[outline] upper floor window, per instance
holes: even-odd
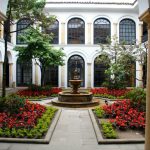
[[[103,44],[107,43],[107,38],[111,36],[111,30],[110,25],[111,27],[110,22],[108,19],[103,18],[99,18],[95,20],[94,25],[94,44],[102,43]]]
[[[68,44],[84,44],[85,42],[85,24],[83,20],[79,18],[74,18],[70,20],[69,19],[68,26]]]
[[[57,19],[52,25],[51,24],[49,28],[46,28],[45,32],[48,34],[52,34],[52,39],[51,43],[54,44],[58,44],[59,42],[59,23]]]
[[[124,19],[120,22],[119,27],[119,40],[120,42],[125,41],[127,45],[128,44],[132,44],[135,43],[136,37],[136,26],[134,21],[130,19]]]
[[[23,28],[25,28],[30,24],[30,20],[26,18],[19,20],[17,24],[17,31],[16,44],[25,44],[27,43],[19,39],[19,36],[24,34],[25,33],[25,29]],[[22,29],[24,30],[21,30]]]

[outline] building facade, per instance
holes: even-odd
[[[101,49],[99,44],[106,44],[106,38],[109,37],[117,36],[119,41],[124,40],[130,44],[131,40],[136,40],[142,43],[143,24],[139,19],[138,3],[136,0],[126,1],[122,3],[117,0],[113,2],[108,0],[105,3],[101,0],[83,0],[79,1],[75,0],[47,0],[47,2],[44,10],[47,15],[55,15],[57,20],[46,32],[54,34],[53,45],[54,47],[62,49],[66,56],[64,58],[65,65],[56,67],[52,66],[46,71],[46,79],[47,83],[52,85],[66,88],[69,87],[69,80],[72,76],[72,72],[76,66],[80,73],[80,77],[83,81],[81,86],[84,88],[101,87],[105,79],[104,72],[106,68],[106,64],[97,64],[96,59],[100,54]],[[18,32],[11,35],[11,40],[8,46],[7,79],[7,86],[10,87],[21,86],[25,86],[30,83],[36,84],[40,84],[40,80],[41,76],[40,69],[35,63],[35,62],[30,59],[28,63],[24,64],[18,61],[17,54],[13,49],[14,45],[19,45],[26,44],[19,41],[18,37],[21,33]],[[135,77],[138,80],[130,79],[129,86],[141,86],[142,74],[142,69],[140,64],[138,61],[133,65]],[[4,53],[4,48],[2,27],[1,25],[0,54],[0,77],[2,76],[2,68]],[[27,20],[19,20],[16,26],[11,27],[12,30],[20,28],[27,24]],[[2,82],[2,78],[0,78],[0,87]]]

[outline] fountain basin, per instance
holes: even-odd
[[[78,94],[73,94],[69,92],[59,92],[58,96],[58,100],[61,102],[76,102],[74,103],[79,102],[88,102],[92,101],[93,95],[91,92],[85,93],[87,92],[82,92]]]
[[[71,82],[72,88],[71,94],[79,94],[81,92],[78,91],[78,87],[79,88],[82,81],[83,80],[69,80],[70,84]]]

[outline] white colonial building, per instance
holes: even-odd
[[[46,31],[54,34],[53,45],[57,48],[62,48],[66,56],[64,59],[66,64],[63,66],[54,67],[50,66],[49,70],[46,71],[46,78],[47,84],[50,84],[54,86],[65,87],[66,89],[69,85],[68,82],[71,77],[71,73],[77,63],[77,67],[80,73],[80,77],[83,81],[81,86],[87,88],[94,87],[100,87],[105,79],[104,72],[106,68],[105,64],[96,64],[95,60],[100,54],[100,48],[99,43],[104,44],[106,43],[106,39],[108,36],[112,38],[115,34],[119,39],[119,41],[124,40],[130,44],[131,40],[136,40],[142,42],[143,31],[144,31],[145,36],[147,31],[143,30],[143,26],[143,22],[139,22],[139,15],[138,0],[124,0],[124,2],[117,0],[105,0],[105,2],[102,0],[47,0],[44,12],[48,15],[55,15],[57,19],[55,23]],[[11,35],[10,42],[8,45],[8,51],[7,74],[7,86],[10,87],[20,86],[24,86],[30,83],[36,84],[40,84],[40,80],[41,76],[39,67],[35,65],[34,61],[30,61],[25,64],[22,63],[17,60],[17,55],[13,48],[16,45],[20,45],[25,44],[18,39],[18,35],[23,32],[19,32]],[[130,79],[129,86],[140,86],[142,78],[142,71],[139,62],[137,61],[134,67],[135,71],[135,75],[138,80]],[[2,85],[2,68],[4,57],[4,44],[3,37],[2,26],[0,26],[1,30],[0,38],[0,88]],[[23,20],[19,20],[17,26],[10,27],[12,31],[26,25],[28,20]]]

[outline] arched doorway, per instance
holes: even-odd
[[[58,66],[50,66],[50,67],[46,69],[45,76],[45,83],[46,85],[50,85],[54,87],[58,87]]]
[[[17,71],[16,75],[17,81],[17,86],[26,86],[30,84],[32,84],[32,61],[25,62],[21,62],[18,58],[17,63]]]
[[[109,64],[101,62],[98,61],[98,58],[102,56],[97,56],[94,61],[94,87],[101,87],[103,83],[104,83],[106,79],[105,70],[108,69]],[[106,59],[110,59],[106,56],[104,56],[108,58]]]
[[[73,79],[73,73],[76,67],[77,67],[77,71],[79,72],[79,79],[82,80],[81,86],[83,87],[85,84],[85,64],[84,60],[81,56],[77,55],[74,55],[70,57],[68,61],[68,86],[70,86],[69,81],[69,80]]]

